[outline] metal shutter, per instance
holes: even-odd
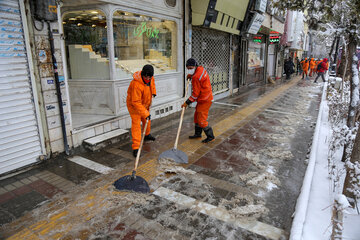
[[[229,89],[229,71],[230,49],[230,34],[214,30],[207,29],[198,27],[193,27],[192,44],[192,57],[196,59],[200,65],[204,66],[209,74],[213,92],[215,94],[220,93]]]
[[[8,172],[35,162],[42,153],[41,146],[32,93],[23,30],[19,2],[15,0],[2,0],[0,3],[0,174]]]

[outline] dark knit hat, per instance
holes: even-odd
[[[191,66],[198,66],[198,64],[194,58],[189,58],[186,62],[186,67]]]
[[[141,72],[141,76],[147,76],[152,77],[154,74],[154,69],[152,65],[147,64],[146,66],[145,64]]]

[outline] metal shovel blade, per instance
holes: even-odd
[[[149,185],[148,184],[145,179],[139,176],[136,176],[128,175],[123,177],[122,177],[116,181],[114,183],[115,188],[121,191],[130,191],[144,193],[149,193],[150,191]]]
[[[165,159],[169,159],[173,160],[177,163],[187,164],[188,162],[188,157],[183,151],[173,148],[174,149],[167,150],[160,154],[158,160],[165,158]]]

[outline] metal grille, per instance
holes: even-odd
[[[230,51],[229,47],[230,41],[230,34],[224,33],[218,31],[201,28],[197,28],[193,27],[192,46],[192,57],[196,59],[200,65],[204,66],[207,71],[209,75],[213,91],[215,94],[223,91],[229,89],[229,65]]]

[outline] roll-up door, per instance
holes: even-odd
[[[36,162],[42,153],[38,127],[35,111],[33,94],[32,92],[23,30],[19,5],[18,0],[2,0],[0,3],[0,174],[14,170]]]
[[[229,72],[230,50],[230,34],[214,30],[207,29],[198,27],[193,27],[192,46],[192,57],[196,59],[198,63],[205,67],[210,77],[212,88],[214,94],[219,93],[225,91],[229,89]]]

